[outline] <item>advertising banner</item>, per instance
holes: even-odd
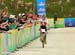
[[[57,22],[56,24],[57,28],[61,28],[65,27],[64,22],[64,18],[59,18],[58,17]],[[49,18],[51,19],[48,19],[48,23],[50,24],[50,28],[54,28],[54,22],[53,18]]]
[[[64,22],[64,18],[58,18],[57,21],[57,28],[61,28],[65,27]]]
[[[75,18],[64,18],[65,23],[65,27],[75,27]]]
[[[37,2],[37,14],[40,15],[46,15],[46,0],[39,0],[35,1]]]
[[[49,25],[50,23],[50,28],[54,28],[54,25],[53,18],[49,19],[48,20]]]

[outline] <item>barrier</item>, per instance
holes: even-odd
[[[57,28],[58,28],[71,27],[75,27],[75,18],[58,18],[57,21],[57,26],[56,24]],[[50,28],[54,28],[54,24],[53,21],[54,23],[53,18],[50,19],[48,19],[48,21],[50,24]]]
[[[40,30],[39,32],[40,25],[38,23],[36,26],[36,34],[35,38],[37,38],[40,34]]]
[[[64,18],[58,18],[57,21],[57,28],[64,28],[65,27],[64,22]]]
[[[17,30],[10,30],[9,32],[12,34],[8,34],[8,51],[11,52],[15,51],[16,49],[16,34]]]
[[[21,48],[22,47],[31,41],[37,38],[40,34],[39,28],[40,26],[38,23],[34,28],[34,25],[30,27],[27,27],[23,29],[18,31],[19,30],[12,30],[8,31],[11,33],[9,35],[6,31],[6,35],[5,33],[0,33],[0,55],[6,55],[7,53],[5,52],[9,52],[10,53],[14,51],[18,48]],[[66,24],[66,19],[62,18],[58,18],[58,22],[57,27],[59,28],[62,27],[60,28],[67,26],[63,24]],[[54,27],[53,20],[54,19],[50,19],[48,20],[50,24],[50,28],[53,28]],[[72,18],[72,22],[75,27],[75,17],[73,20]],[[35,32],[34,30],[35,28]],[[35,34],[35,35],[34,36],[34,34]]]
[[[5,41],[6,43],[5,38],[5,33],[1,33],[0,36],[0,55],[5,55],[6,50],[6,46],[5,43],[6,45]]]
[[[75,18],[64,18],[65,23],[65,27],[75,27]]]
[[[61,28],[65,27],[64,18],[58,18],[57,21],[57,26],[56,24],[57,28]],[[50,23],[50,28],[54,28],[54,22],[53,18],[49,19],[48,18],[49,25]]]
[[[19,30],[11,30],[7,32],[6,31],[6,35],[5,33],[0,33],[0,55],[7,55],[12,52],[14,52],[17,48],[21,48],[28,43],[33,40],[37,38],[38,37],[40,32],[39,31],[39,26],[41,25],[37,24],[35,27],[36,28],[36,32],[34,32],[34,26],[34,25],[30,27],[25,27],[24,29],[17,31]],[[34,35],[35,33],[35,37]],[[8,35],[8,33],[9,33],[9,34]]]
[[[17,39],[16,37],[17,41],[16,40],[17,43],[17,47],[20,48],[25,44],[25,40],[24,42],[25,38],[24,29],[22,30],[17,31]]]
[[[53,18],[49,19],[48,20],[49,25],[50,23],[50,28],[54,28],[54,23]]]

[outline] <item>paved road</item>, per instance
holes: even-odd
[[[60,28],[58,29],[51,29],[48,33],[47,42],[48,42],[46,46],[45,44],[45,48],[42,48],[41,45],[41,41],[40,43],[39,38],[35,40],[26,46],[21,49],[19,49],[19,50],[15,52],[10,54],[11,55],[75,55],[75,28],[61,28],[63,29]]]

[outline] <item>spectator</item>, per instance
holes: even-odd
[[[10,30],[20,28],[18,27],[24,26],[25,27],[26,23],[28,27],[29,25],[29,27],[33,25],[32,24],[34,23],[34,20],[37,20],[37,16],[35,14],[33,15],[31,11],[27,16],[25,13],[22,13],[21,15],[21,13],[17,16],[13,15],[9,15],[8,17],[8,13],[7,13],[3,11],[2,15],[1,13],[0,15],[0,19],[1,17],[0,22],[0,32],[5,32]]]
[[[56,26],[57,20],[58,16],[57,18],[57,13],[55,13],[54,16],[54,28],[58,28]]]
[[[16,21],[15,16],[11,15],[9,18],[9,28],[12,29],[16,29],[17,27],[16,25]]]
[[[8,23],[4,21],[1,21],[0,28],[0,32],[5,32],[9,30]]]
[[[33,17],[33,13],[31,11],[28,15],[29,18],[32,18]]]

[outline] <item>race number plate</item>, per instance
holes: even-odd
[[[45,29],[41,29],[41,32],[45,32]]]

